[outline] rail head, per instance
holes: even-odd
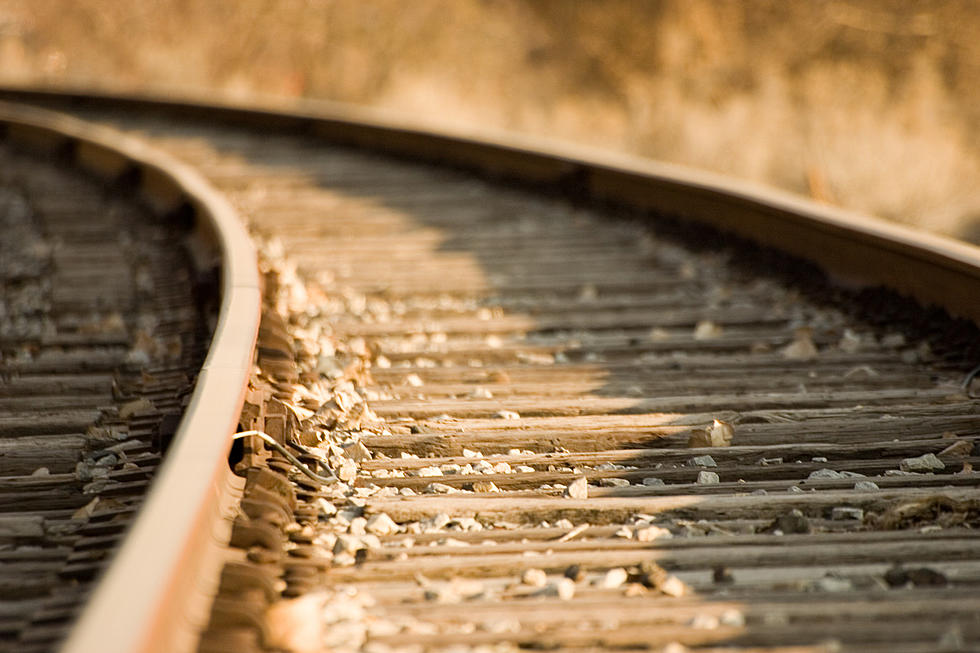
[[[260,291],[255,249],[233,207],[195,171],[139,141],[109,129],[41,109],[0,103],[0,123],[6,138],[37,150],[69,152],[76,165],[105,179],[117,179],[121,174],[138,172],[140,195],[146,202],[163,211],[185,205],[193,209],[195,264],[204,269],[220,264],[221,304],[211,344],[187,409],[144,504],[109,567],[62,647],[63,653],[192,651],[209,614],[210,598],[217,589],[223,559],[222,548],[230,536],[230,513],[242,484],[228,468],[227,455],[237,427],[251,369],[260,313]]]

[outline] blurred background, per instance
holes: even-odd
[[[63,85],[176,94],[216,93],[235,100],[308,97],[366,105],[431,121],[520,131],[636,153],[772,185],[828,202],[980,243],[980,3],[976,0],[659,0],[137,0],[0,0],[0,83]]]

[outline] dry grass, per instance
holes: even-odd
[[[249,0],[236,1],[0,0],[0,81],[64,82],[120,89],[216,91],[244,99],[258,95],[305,96],[365,104],[459,124],[489,125],[616,148],[764,182],[831,202],[980,242],[980,104],[975,99],[980,73],[980,10],[974,0],[862,0],[797,3],[780,0],[606,0],[602,2],[567,0]]]

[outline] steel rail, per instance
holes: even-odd
[[[786,192],[705,172],[634,156],[511,133],[452,128],[414,120],[405,120],[374,110],[331,103],[302,101],[246,108],[208,98],[133,96],[104,92],[0,87],[0,97],[67,107],[165,110],[183,116],[219,118],[227,122],[298,131],[333,142],[421,160],[446,163],[492,175],[561,191],[579,199],[599,201],[693,220],[817,264],[834,280],[851,287],[882,286],[980,325],[980,248],[953,239],[819,203]]]
[[[255,249],[231,205],[192,169],[134,139],[110,129],[37,108],[0,104],[0,124],[8,139],[37,150],[70,153],[76,165],[107,180],[138,174],[140,197],[163,212],[189,205],[195,220],[192,248],[195,265],[205,272],[220,266],[221,306],[212,341],[188,407],[138,517],[63,646],[64,653],[114,652],[123,653],[193,650],[208,617],[211,598],[218,588],[224,548],[231,534],[230,514],[244,483],[230,471],[227,460],[232,435],[236,431],[250,373],[260,314],[260,291]]]
[[[367,110],[320,104],[286,107],[246,108],[204,101],[9,88],[0,90],[0,97],[58,107],[166,111],[174,114],[284,130],[404,157],[449,164],[566,193],[580,199],[605,202],[697,221],[816,263],[834,278],[851,285],[881,285],[980,324],[980,247],[816,203],[778,191],[636,157],[510,134],[462,132],[393,118]],[[231,476],[224,459],[238,420],[238,412],[215,408],[237,391],[235,405],[240,408],[258,321],[259,285],[248,239],[227,202],[190,169],[115,132],[36,109],[4,108],[0,120],[9,120],[8,135],[49,149],[70,139],[79,164],[111,178],[134,166],[141,170],[142,188],[152,202],[165,207],[188,201],[197,211],[200,233],[222,257],[224,298],[219,325],[188,414],[199,417],[212,437],[192,440],[185,422],[136,527],[66,645],[65,652],[184,650],[192,645],[205,611],[192,610],[190,604],[203,605],[217,580],[191,570],[215,567],[228,524],[221,521],[223,488],[241,484]],[[169,522],[170,491],[194,514],[183,528],[164,526],[166,542],[156,540],[153,529]],[[191,460],[174,476],[179,453]],[[248,266],[236,256],[248,247]],[[195,548],[210,543],[208,554]],[[117,590],[124,599],[109,596]]]

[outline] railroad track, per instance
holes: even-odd
[[[268,434],[316,475],[337,474],[339,483],[312,479],[255,434],[236,439],[231,461],[246,486],[200,650],[509,648],[910,651],[969,650],[980,642],[977,461],[978,407],[969,374],[980,360],[980,256],[976,249],[746,187],[622,158],[437,134],[361,116],[318,116],[78,95],[12,93],[123,131],[191,166],[232,203],[259,244],[264,293],[255,367],[247,388],[238,430]],[[897,291],[955,314],[920,308]],[[111,650],[155,644],[139,637]],[[829,282],[816,265],[852,289]],[[218,439],[228,448],[233,427]]]

